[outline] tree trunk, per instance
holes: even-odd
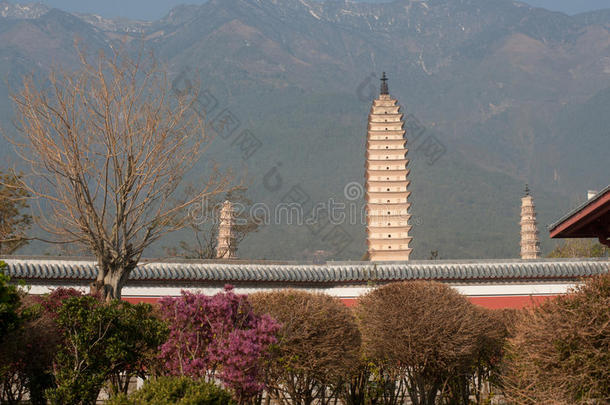
[[[123,286],[127,280],[132,270],[135,269],[136,265],[122,266],[105,266],[101,264],[97,267],[99,267],[97,280],[90,285],[90,293],[93,295],[99,295],[101,299],[108,302],[114,299],[121,299],[121,291]]]

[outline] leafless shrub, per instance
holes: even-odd
[[[349,309],[337,299],[326,295],[308,293],[290,290],[265,293],[257,293],[250,297],[256,312],[267,313],[282,324],[276,349],[268,368],[268,392],[270,396],[284,404],[309,405],[315,401],[325,405],[335,396],[337,384],[357,365],[360,343],[360,336],[354,317]]]
[[[505,372],[503,381],[507,397],[516,404],[610,404],[610,275],[604,275],[590,280],[571,294],[547,301],[540,306],[523,311],[517,318],[514,335],[509,341]]]
[[[458,403],[470,404],[471,394],[479,401],[483,401],[483,378],[488,378],[491,368],[499,358],[504,335],[502,330],[489,312],[476,308],[466,299],[447,285],[433,282],[404,282],[390,284],[372,291],[360,299],[358,313],[365,354],[378,365],[380,376],[385,378],[388,388],[381,398],[384,404],[397,404],[407,395],[414,404]]]

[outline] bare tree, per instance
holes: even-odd
[[[434,282],[403,282],[390,284],[372,291],[360,299],[357,308],[365,354],[383,370],[383,375],[388,376],[388,389],[384,389],[381,399],[382,403],[394,405],[401,402],[407,394],[414,405],[434,405],[439,403],[470,404],[469,398],[473,388],[469,385],[478,369],[488,367],[488,357],[497,356],[497,350],[502,344],[502,333],[494,334],[495,323],[491,323],[485,313],[479,311],[464,297],[447,285]],[[485,348],[493,340],[493,347]]]
[[[462,404],[466,405],[477,404],[488,404],[495,393],[499,385],[501,361],[504,353],[504,349],[514,317],[514,310],[492,310],[474,306],[468,321],[475,326],[476,333],[470,336],[475,342],[472,352],[455,365],[449,372],[441,395],[443,404],[452,405]]]
[[[350,310],[337,299],[326,295],[289,290],[260,293],[249,296],[256,312],[268,314],[282,324],[272,359],[266,368],[268,374],[267,389],[271,397],[283,404],[309,405],[315,402],[324,405],[329,403],[336,394],[338,383],[357,366],[360,347],[360,336],[355,319]]]
[[[559,405],[578,404],[610,404],[610,273],[591,279],[568,295],[544,302],[541,306],[522,311],[517,318],[513,337],[509,339],[503,380],[506,397],[514,404],[555,404]]]
[[[204,133],[204,122],[192,109],[197,93],[176,94],[169,91],[167,77],[151,54],[131,58],[118,49],[108,56],[101,52],[92,60],[79,48],[80,67],[73,71],[54,69],[49,76],[49,87],[44,89],[37,87],[32,77],[26,77],[21,91],[12,96],[18,114],[17,125],[24,139],[14,141],[18,154],[31,166],[31,175],[23,178],[22,186],[36,198],[42,213],[39,225],[55,236],[54,241],[64,243],[78,243],[96,256],[98,263],[98,277],[92,288],[101,292],[106,299],[121,298],[121,289],[130,273],[137,265],[145,249],[167,233],[183,228],[187,222],[186,207],[208,195],[225,191],[231,179],[214,169],[201,181],[197,193],[188,197],[181,195],[181,184],[185,176],[199,159],[209,140]]]

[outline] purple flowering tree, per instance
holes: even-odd
[[[268,356],[270,346],[276,342],[276,334],[280,326],[277,322],[268,316],[255,314],[246,296],[235,294],[232,286],[226,286],[224,292],[211,296],[183,291],[180,297],[164,297],[160,302],[162,316],[168,324],[170,331],[168,340],[161,348],[161,357],[169,374],[203,378],[208,381],[220,380],[228,388],[232,390],[236,399],[242,404],[264,389],[263,381],[262,360]]]

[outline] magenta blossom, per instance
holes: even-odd
[[[232,286],[225,286],[225,291],[212,296],[182,291],[181,297],[165,297],[160,301],[162,316],[168,322],[170,333],[167,342],[161,346],[161,357],[164,361],[169,374],[203,378],[209,381],[217,379],[234,392],[236,399],[240,402],[244,402],[261,391],[264,387],[262,380],[261,360],[268,356],[270,345],[276,343],[276,335],[280,325],[267,315],[260,316],[255,314],[246,296],[234,294]]]

